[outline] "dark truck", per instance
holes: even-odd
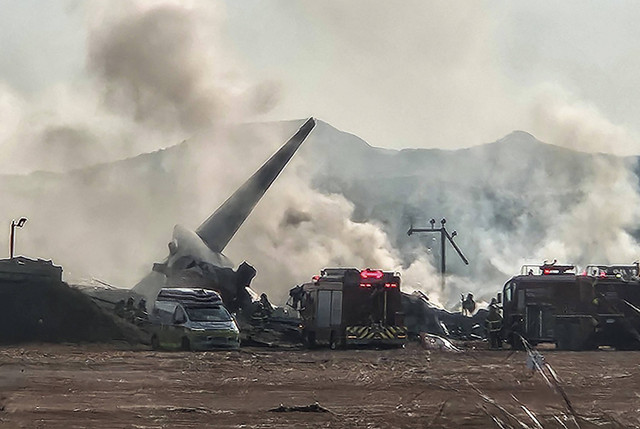
[[[587,332],[583,335],[589,335],[593,338],[591,342],[598,346],[602,345],[615,347],[620,350],[640,350],[640,283],[638,263],[628,265],[588,265],[583,274],[593,279],[593,298],[591,302],[592,311],[596,314],[593,332]]]
[[[503,317],[502,337],[515,348],[521,348],[520,335],[533,345],[541,343],[555,343],[559,350],[585,350],[594,349],[602,345],[612,346],[620,349],[637,348],[640,344],[640,310],[637,306],[640,301],[640,285],[637,274],[637,266],[616,265],[612,266],[590,265],[582,274],[576,274],[573,265],[544,264],[539,266],[524,266],[520,275],[513,277],[506,283],[498,300],[502,301]]]
[[[502,301],[503,319],[502,337],[514,348],[522,348],[520,337],[521,336],[534,345],[539,343],[556,342],[555,326],[558,296],[569,291],[575,291],[578,286],[573,265],[544,264],[539,266],[529,265],[523,266],[519,275],[513,277],[504,285],[502,295],[498,297],[498,301]]]
[[[319,276],[314,276],[313,281],[293,288],[290,292],[293,302],[292,306],[299,311],[302,319],[304,342],[310,347],[320,343],[328,343],[332,349],[356,345],[403,346],[407,340],[407,331],[403,318],[400,287],[400,274],[379,270],[348,268],[325,268]]]

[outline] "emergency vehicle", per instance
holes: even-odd
[[[238,324],[224,306],[220,294],[216,291],[198,288],[162,288],[157,296],[151,316],[149,317],[152,349],[210,350],[224,348],[238,349],[240,344]]]
[[[300,312],[303,324],[303,339],[310,348],[318,343],[328,343],[332,349],[356,345],[376,345],[403,346],[407,340],[407,328],[404,324],[404,316],[402,310],[399,273],[368,269],[360,270],[353,268],[324,268],[319,276],[314,276],[311,282],[293,288],[290,293],[294,302],[293,306]]]
[[[582,334],[588,337],[592,348],[599,346],[611,346],[621,350],[634,349],[640,349],[640,283],[638,263],[628,265],[588,265],[582,275],[591,278],[593,283],[593,290],[591,295],[582,299],[590,299],[589,312],[593,314],[591,327]]]
[[[574,290],[579,287],[574,265],[559,265],[555,264],[529,265],[524,265],[519,275],[513,277],[504,284],[502,295],[498,294],[498,301],[502,303],[503,317],[503,338],[514,348],[522,348],[520,335],[533,345],[548,342],[555,343],[556,339],[555,330],[558,297],[567,294],[572,295]]]
[[[503,318],[503,338],[515,348],[521,348],[520,335],[532,344],[548,342],[555,343],[557,348],[563,350],[587,350],[605,346],[612,346],[618,349],[640,349],[640,283],[638,265],[589,265],[581,274],[576,274],[573,265],[544,264],[540,266],[524,266],[520,275],[514,277],[505,284],[502,294],[497,297],[500,302],[502,298]]]

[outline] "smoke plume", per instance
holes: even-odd
[[[6,205],[1,209],[5,218],[27,215],[30,223],[18,234],[18,253],[53,259],[64,267],[68,281],[83,281],[93,276],[118,286],[132,286],[157,261],[164,257],[174,222],[194,229],[289,136],[284,133],[261,130],[251,133],[236,131],[235,125],[269,109],[277,100],[277,85],[270,81],[249,83],[233,68],[234,58],[218,48],[216,34],[206,27],[202,17],[214,13],[204,5],[193,7],[175,3],[149,4],[141,2],[114,8],[97,2],[91,10],[87,63],[88,79],[82,84],[56,88],[39,103],[28,103],[5,89],[0,100],[0,113],[10,128],[2,135],[5,147],[10,147],[12,162],[4,164],[5,171],[25,173],[39,168],[66,174],[34,173],[17,180],[10,176],[1,184]],[[238,263],[245,259],[258,268],[257,289],[270,293],[277,303],[283,300],[289,288],[329,265],[399,269],[401,260],[377,224],[350,221],[354,206],[340,195],[321,193],[313,189],[301,161],[281,177],[229,247],[228,254]],[[166,147],[163,151],[112,164],[108,162]],[[20,190],[11,185],[14,180],[24,184]]]
[[[490,42],[493,29],[480,6],[451,11],[442,5],[413,2],[409,20],[405,9],[375,6],[344,10],[336,3],[325,8],[308,2],[302,7],[330,40],[332,57],[346,72],[330,82],[337,97],[321,111],[342,117],[364,105],[375,113],[405,118],[403,130],[387,140],[390,147],[430,136],[427,146],[475,146],[477,137],[519,128],[534,132],[537,138],[554,146],[541,146],[528,133],[516,132],[491,145],[454,152],[393,151],[370,148],[363,141],[320,124],[224,252],[237,264],[246,260],[257,267],[256,289],[269,293],[276,303],[285,300],[288,289],[328,266],[368,267],[402,271],[405,291],[422,290],[434,301],[453,307],[464,292],[488,301],[522,263],[556,259],[576,264],[630,262],[638,258],[637,228],[640,205],[635,160],[598,153],[637,154],[638,137],[585,100],[552,82],[512,95],[514,85],[501,74]],[[33,98],[0,81],[0,196],[0,220],[29,216],[27,226],[18,232],[17,251],[28,256],[50,258],[64,267],[67,281],[95,277],[119,286],[131,286],[164,256],[176,222],[195,230],[299,125],[299,121],[272,126],[236,126],[279,113],[281,95],[292,88],[275,79],[252,79],[224,38],[225,16],[219,4],[184,1],[94,2],[86,4],[86,69],[80,79],[51,86]],[[471,264],[465,267],[448,247],[447,288],[441,291],[438,271],[439,245],[431,236],[405,236],[409,225],[426,225],[430,217],[447,218]],[[301,57],[315,64],[314,73],[325,73],[318,49],[307,49]],[[367,33],[361,13],[365,8],[381,32]],[[385,121],[374,121],[370,135],[389,136]],[[397,77],[390,79],[403,63],[400,79],[413,84],[397,93]],[[419,111],[424,119],[418,128],[408,111]],[[286,19],[292,30],[301,30],[299,21]],[[433,16],[433,26],[424,26],[423,15]],[[359,86],[374,81],[379,91]],[[303,39],[313,32],[298,31]]]

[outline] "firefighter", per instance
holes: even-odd
[[[119,300],[115,305],[114,311],[117,316],[121,318],[124,318],[125,316],[125,301],[123,300]]]
[[[260,303],[262,304],[264,311],[267,316],[269,316],[273,313],[274,309],[272,305],[269,301],[267,295],[263,292],[260,297]]]
[[[463,298],[463,296],[461,293],[462,303],[462,311],[463,315],[471,316],[475,310],[476,306],[476,304],[473,298],[473,294],[469,293],[466,298]]]
[[[489,307],[489,313],[486,318],[485,322],[487,333],[488,338],[491,349],[502,348],[502,342],[500,337],[500,333],[502,328],[502,323],[503,319],[499,312],[497,301],[493,298]]]
[[[134,300],[132,297],[129,297],[125,305],[124,313],[125,315],[125,319],[131,323],[134,323],[135,319],[135,315]]]
[[[146,306],[146,301],[143,297],[138,303],[138,305],[134,311],[135,315],[135,322],[139,325],[143,323],[147,320],[148,320],[148,316]]]
[[[303,303],[303,299],[305,292],[302,285],[298,285],[290,290],[289,294],[292,299],[292,308],[296,310],[302,310],[304,307]]]

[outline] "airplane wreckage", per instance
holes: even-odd
[[[315,120],[310,117],[289,140],[206,220],[193,232],[180,225],[175,226],[169,248],[169,255],[164,261],[155,263],[151,272],[131,289],[103,288],[85,288],[84,292],[90,295],[95,301],[111,310],[117,305],[116,312],[135,323],[136,314],[147,317],[143,312],[154,310],[154,304],[162,288],[198,288],[217,291],[229,312],[236,314],[244,344],[279,344],[301,341],[300,318],[292,316],[286,309],[272,306],[265,294],[259,296],[249,287],[257,271],[245,261],[234,270],[234,265],[222,252],[256,205],[290,160],[315,126]],[[403,294],[401,300],[410,334],[414,338],[418,333],[428,331],[442,335],[463,336],[474,331],[473,326],[481,326],[482,309],[476,318],[456,317],[456,313],[450,313],[432,306],[424,296]],[[455,325],[451,332],[447,329],[447,325]],[[122,311],[125,300],[128,308]]]
[[[231,313],[236,313],[247,343],[253,340],[251,332],[278,332],[279,336],[288,334],[297,329],[298,322],[270,304],[265,294],[260,297],[249,287],[257,271],[245,261],[234,271],[234,265],[222,252],[240,227],[316,125],[314,118],[309,118],[290,139],[239,188],[207,219],[194,232],[178,224],[174,227],[172,239],[169,243],[169,255],[164,261],[153,264],[152,271],[131,289],[105,288],[86,288],[82,290],[104,307],[121,306],[126,301],[130,311],[136,301],[135,310],[152,310],[159,292],[164,288],[198,288],[218,291],[225,306]],[[254,340],[260,342],[269,342],[264,340]],[[259,329],[250,329],[258,325]]]
[[[148,314],[156,309],[156,301],[161,290],[174,289],[212,290],[218,293],[224,306],[237,319],[243,344],[280,345],[299,343],[302,339],[301,320],[283,308],[272,306],[265,294],[259,296],[249,287],[257,271],[245,261],[235,269],[233,263],[222,253],[229,242],[317,124],[313,118],[309,118],[289,140],[273,155],[207,219],[194,232],[180,225],[175,225],[166,260],[154,263],[151,272],[131,289],[117,288],[99,281],[103,285],[74,285],[71,289],[59,278],[42,287],[40,279],[31,275],[17,283],[12,273],[11,287],[4,288],[9,297],[17,300],[13,320],[25,320],[17,325],[25,327],[19,335],[0,335],[0,342],[27,341],[102,341],[113,339],[148,342],[153,339],[146,333],[155,314]],[[451,313],[431,305],[427,297],[401,293],[401,305],[407,332],[413,338],[423,332],[462,338],[476,332],[486,311],[480,310],[474,318],[463,317],[458,313]],[[20,267],[32,261],[12,258],[4,265]],[[106,314],[90,303],[92,299],[100,308],[121,317],[105,318]],[[45,289],[56,298],[40,299]],[[19,309],[36,308],[34,315]],[[61,303],[57,309],[50,306],[52,300]],[[83,327],[84,331],[76,332],[78,327]],[[26,308],[22,301],[31,303]],[[35,287],[24,287],[33,283]]]

